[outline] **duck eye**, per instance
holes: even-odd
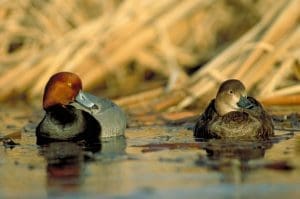
[[[72,87],[72,83],[69,82],[67,83],[68,87]]]
[[[231,90],[229,90],[229,94],[233,94],[233,91]]]

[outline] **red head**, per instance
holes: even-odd
[[[75,74],[70,72],[60,72],[55,74],[49,79],[49,80],[46,85],[44,92],[43,101],[43,108],[46,109],[52,106],[59,105],[67,105],[71,102],[73,102],[75,98],[78,94],[82,87],[81,79]]]

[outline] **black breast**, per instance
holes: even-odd
[[[84,142],[94,144],[92,143],[97,143],[101,140],[99,140],[101,132],[101,127],[97,120],[88,113],[82,110],[82,114],[84,118],[84,124],[85,122],[84,128],[81,132],[75,133],[73,137],[66,139],[61,139],[51,138],[51,134],[49,135],[48,135],[41,130],[41,126],[44,121],[46,117],[52,117],[53,119],[58,125],[64,127],[62,126],[72,125],[75,120],[76,122],[76,117],[78,117],[75,113],[74,109],[76,109],[72,106],[68,106],[64,107],[58,106],[54,106],[56,107],[52,107],[46,111],[46,114],[42,121],[39,124],[36,129],[37,144],[40,145],[48,144],[52,142],[63,141],[69,141],[73,142],[84,141]],[[63,134],[64,133],[63,128],[62,127],[61,133]]]

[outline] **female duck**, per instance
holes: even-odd
[[[77,141],[84,140],[88,142],[97,142],[102,138],[123,135],[126,127],[126,117],[123,111],[115,104],[109,100],[104,98],[99,98],[88,93],[82,92],[82,84],[80,79],[76,74],[68,72],[59,72],[51,77],[45,87],[43,99],[43,107],[46,112],[45,116],[39,124],[36,130],[37,144],[44,144],[53,141]]]
[[[194,136],[198,138],[267,138],[274,135],[273,129],[274,129],[271,118],[266,112],[258,101],[251,97],[247,97],[246,91],[244,85],[239,80],[231,79],[222,83],[217,93],[216,98],[212,100],[204,112],[199,118],[194,128]]]

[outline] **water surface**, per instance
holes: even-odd
[[[93,148],[94,152],[72,143],[62,143],[51,145],[45,148],[38,147],[35,142],[34,128],[42,114],[33,114],[31,110],[20,111],[18,107],[8,112],[5,108],[1,110],[0,117],[1,122],[0,135],[17,134],[13,141],[18,145],[0,143],[0,198],[54,198],[58,197],[71,198],[210,198],[299,198],[300,194],[300,133],[289,131],[276,131],[276,137],[268,141],[222,141],[218,140],[206,141],[196,141],[186,126],[165,126],[137,127],[127,129],[125,138],[120,138],[104,140],[99,148]]]

